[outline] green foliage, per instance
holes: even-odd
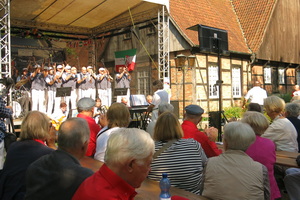
[[[244,112],[242,108],[240,107],[226,107],[228,108],[224,108],[224,113],[226,117],[228,120],[232,118],[237,118],[237,119],[242,117],[243,112]]]
[[[292,94],[290,93],[287,93],[283,94],[278,94],[277,96],[283,99],[285,102],[286,103],[290,102],[292,98]]]

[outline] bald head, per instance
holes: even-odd
[[[84,144],[85,143],[89,141],[89,137],[90,133],[87,121],[81,118],[70,118],[61,124],[58,134],[58,147],[67,151],[70,150],[74,150],[78,148],[81,148]]]

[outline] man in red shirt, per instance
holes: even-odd
[[[87,121],[90,131],[90,138],[88,146],[88,148],[85,155],[88,156],[94,156],[96,149],[96,137],[101,128],[100,127],[98,124],[97,125],[94,119],[93,119],[95,103],[95,100],[92,99],[87,97],[83,97],[85,98],[81,98],[77,103],[77,108],[79,115],[78,113],[77,117],[85,119]]]
[[[216,145],[215,141],[218,135],[218,129],[211,127],[205,130],[205,132],[202,132],[198,130],[197,125],[202,119],[202,115],[204,111],[200,106],[191,104],[185,107],[184,122],[183,120],[182,126],[181,124],[184,133],[184,137],[182,138],[192,138],[200,143],[205,152],[206,156],[209,157],[217,156],[221,154],[222,152]]]
[[[80,200],[84,199],[93,200],[110,200],[114,199],[125,200],[133,200],[136,194],[135,188],[138,188],[148,175],[151,169],[150,165],[152,161],[152,157],[154,152],[154,142],[149,134],[141,129],[131,128],[119,128],[111,134],[108,140],[107,147],[104,160],[105,162],[98,171],[84,181],[79,187],[71,200]]]

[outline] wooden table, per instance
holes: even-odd
[[[296,159],[299,154],[300,156],[300,153],[295,152],[281,151],[276,151],[276,164],[284,166],[291,167],[300,168],[297,164]],[[223,148],[224,149],[222,144],[217,144],[218,148],[222,149],[224,152]]]
[[[299,156],[300,154],[300,153],[293,152],[281,151],[276,151],[276,164],[285,166],[290,167],[294,167],[299,168],[299,167],[296,161],[297,156]]]
[[[98,171],[103,164],[103,162],[101,162],[90,157],[84,156],[86,157],[84,157],[78,161],[80,162],[81,166],[88,168],[95,172]]]
[[[138,193],[135,198],[135,200],[155,200],[159,199],[160,190],[159,186],[159,182],[154,181],[149,179],[146,179],[142,184],[140,188],[136,189],[137,193]],[[198,195],[192,193],[178,188],[172,187],[171,186],[170,192],[172,196],[178,196],[183,197],[187,199],[194,200],[208,200],[208,198]]]

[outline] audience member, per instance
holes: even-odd
[[[249,103],[247,107],[249,112],[250,111],[262,112],[262,107],[257,103]]]
[[[297,132],[298,151],[299,153],[300,149],[300,119],[298,117],[300,113],[300,104],[294,103],[287,103],[285,107],[285,116],[294,126]]]
[[[211,199],[218,200],[247,199],[255,200],[270,199],[269,185],[268,172],[265,166],[253,160],[244,151],[255,141],[255,134],[252,128],[248,124],[240,122],[230,122],[224,126],[224,137],[223,139],[225,152],[218,156],[208,159],[205,168],[205,172],[201,186],[202,195]]]
[[[283,116],[283,112],[285,107],[285,102],[280,98],[276,96],[270,96],[264,100],[264,106],[267,114],[273,121],[272,123],[265,132],[262,136],[263,137],[270,139],[274,142],[276,146],[276,150],[295,152],[298,152],[297,133],[296,129],[295,128],[291,122]]]
[[[288,193],[289,197],[290,200],[298,200],[300,196],[300,169],[298,168],[290,168],[286,170],[286,176],[284,177],[284,181],[285,187]]]
[[[151,170],[150,165],[154,151],[154,143],[149,134],[142,130],[134,128],[121,128],[114,131],[110,136],[107,143],[107,148],[105,154],[105,164],[93,175],[85,180],[79,187],[72,199],[77,200],[87,199],[90,200],[103,200],[120,199],[133,200],[136,193],[134,188],[138,188],[147,176],[150,170]]]
[[[300,96],[300,89],[299,85],[295,85],[294,88],[295,90],[292,94],[292,96]]]
[[[21,125],[20,141],[12,143],[8,151],[0,179],[0,199],[24,199],[25,194],[26,190],[25,185],[25,174],[27,169],[30,164],[42,156],[50,153],[54,150],[48,147],[45,142],[50,146],[54,148],[55,134],[54,127],[50,126],[51,124],[49,118],[44,114],[38,111],[30,111],[24,118]],[[51,134],[50,136],[49,131]]]
[[[164,103],[169,103],[169,96],[168,92],[163,89],[164,88],[163,83],[159,80],[157,80],[153,82],[153,87],[156,91],[154,93],[153,98],[151,103],[148,107],[147,111],[150,112],[152,111],[152,118],[151,116],[152,121],[158,118],[158,108],[159,104]]]
[[[207,157],[211,157],[220,155],[223,152],[216,146],[215,139],[216,141],[218,135],[218,131],[216,128],[212,127],[207,129],[203,132],[199,131],[197,127],[198,123],[200,123],[202,119],[202,115],[204,111],[200,106],[191,104],[185,107],[184,120],[181,126],[183,130],[184,135],[183,138],[192,138],[199,142],[204,150],[205,153]]]
[[[158,116],[163,113],[166,112],[173,112],[174,108],[173,105],[172,105],[168,103],[163,103],[158,106]],[[151,136],[152,138],[154,134],[154,130],[155,126],[157,120],[156,119],[154,120],[149,122],[149,123],[146,130]]]
[[[0,98],[0,133],[0,171],[3,167],[3,165],[5,158],[5,150],[4,139],[6,130],[6,126],[4,120],[6,118],[11,118],[12,116],[12,108],[5,105],[5,103],[2,98],[0,95]]]
[[[73,195],[79,186],[85,179],[93,174],[92,170],[80,166],[79,161],[85,154],[88,147],[89,139],[89,128],[86,120],[79,118],[68,118],[60,127],[58,137],[58,150],[55,151],[48,155],[44,156],[33,163],[29,166],[26,175],[26,199],[34,200],[49,199],[62,200],[71,199]]]
[[[183,133],[180,124],[178,120],[174,114],[169,112],[165,112],[161,114],[157,120],[154,133],[155,147],[156,152],[153,158],[151,165],[151,170],[148,177],[153,180],[160,181],[162,173],[168,173],[168,177],[170,180],[172,186],[177,187],[196,194],[200,194],[199,185],[201,181],[204,163],[206,162],[207,158],[200,144],[196,141],[192,139],[182,139]]]
[[[271,140],[266,138],[262,138],[261,136],[268,127],[269,126],[269,122],[267,118],[261,113],[254,111],[249,111],[245,113],[244,113],[243,117],[240,121],[250,125],[254,131],[256,135],[256,139],[254,143],[250,145],[246,151],[246,155],[247,153],[253,160],[258,162],[262,164],[267,167],[269,176],[270,186],[271,200],[273,200],[281,197],[281,195],[277,184],[274,175],[274,167],[276,160],[275,144]]]
[[[128,127],[130,120],[130,114],[128,109],[124,104],[120,103],[113,103],[110,107],[107,112],[107,117],[108,123],[107,127],[105,127],[98,133],[97,138],[96,152],[94,158],[99,161],[104,162],[104,157],[106,149],[107,144],[107,140],[109,139],[111,133],[121,127]]]
[[[96,104],[94,100],[88,97],[82,97],[77,103],[77,107],[78,113],[77,117],[82,118],[86,120],[89,126],[90,134],[90,138],[88,148],[86,152],[86,156],[94,156],[96,149],[96,138],[97,134],[101,129],[99,125],[97,124],[93,118],[94,114],[94,110],[95,104]]]

